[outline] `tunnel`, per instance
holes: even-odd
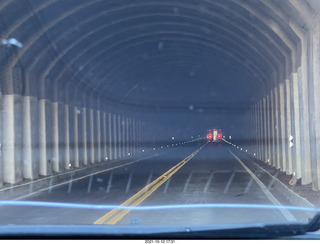
[[[320,12],[320,3],[316,0],[144,0],[46,0],[1,0],[0,5],[0,88],[0,188],[6,188],[86,168],[98,167],[107,169],[111,164],[116,165],[124,160],[139,159],[165,148],[176,147],[205,138],[207,129],[221,128],[230,147],[238,148],[256,160],[281,172],[293,179],[300,180],[302,186],[310,186],[315,193],[320,190]]]

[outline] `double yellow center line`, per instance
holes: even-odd
[[[204,145],[191,154],[183,160],[163,174],[155,180],[146,186],[133,196],[120,205],[121,206],[133,206],[131,207],[137,206],[140,204],[148,197],[158,188],[164,183],[174,174],[189,161],[202,149],[205,145]],[[94,222],[94,224],[105,224],[114,225],[132,210],[127,210],[113,209],[113,210],[109,212],[105,215]]]

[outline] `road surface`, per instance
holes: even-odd
[[[152,210],[126,211],[122,210],[65,208],[21,206],[0,206],[1,211],[0,224],[34,224],[38,225],[47,224],[98,224],[121,225],[203,225],[249,223],[281,223],[295,220],[289,211],[275,209],[225,208],[212,208],[205,204],[252,204],[277,205],[277,199],[267,190],[259,179],[259,172],[252,172],[241,159],[236,156],[229,145],[224,142],[220,143],[207,143],[203,141],[198,141],[181,146],[147,159],[78,180],[71,179],[69,183],[47,190],[26,198],[19,201],[33,201],[112,205],[139,206],[179,205],[202,204],[202,207]]]

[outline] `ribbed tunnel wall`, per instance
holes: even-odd
[[[165,110],[165,105],[158,106],[156,101],[146,107],[144,101],[129,96],[135,92],[135,82],[144,83],[159,80],[170,67],[174,67],[174,73],[190,69],[190,65],[201,64],[201,68],[214,77],[209,61],[214,57],[220,60],[227,60],[230,67],[240,73],[247,73],[251,78],[234,85],[240,94],[228,94],[229,98],[235,97],[245,105],[248,138],[251,155],[301,180],[303,184],[312,184],[314,190],[320,190],[320,101],[319,70],[320,66],[319,35],[319,9],[316,1],[282,0],[153,1],[50,0],[1,0],[0,5],[0,31],[2,40],[13,38],[22,43],[22,47],[2,43],[0,47],[1,71],[1,142],[0,183],[17,183],[27,179],[32,179],[100,162],[138,155],[144,147],[142,141],[146,134],[153,139],[167,130],[159,124],[153,124],[139,116],[139,112],[152,108]],[[152,50],[153,41],[157,43],[157,50],[167,50],[164,55]],[[198,86],[206,87],[211,84],[198,82]],[[293,146],[288,142],[291,135]],[[253,87],[255,94],[248,92]]]

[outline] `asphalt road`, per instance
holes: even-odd
[[[258,183],[247,170],[231,152],[230,147],[225,143],[212,143],[199,142],[182,146],[176,149],[136,163],[112,170],[63,185],[22,200],[35,201],[93,204],[105,204],[119,205],[131,199],[128,205],[147,206],[187,204],[275,204],[272,198],[262,190]],[[197,207],[189,209],[184,208],[160,210],[130,211],[113,211],[113,215],[109,214],[110,210],[103,210],[43,207],[17,206],[1,206],[0,225],[7,224],[94,224],[137,225],[203,225],[249,223],[282,223],[288,221],[288,216],[277,209],[273,210],[240,208],[211,208]],[[149,185],[144,191],[140,190]]]

